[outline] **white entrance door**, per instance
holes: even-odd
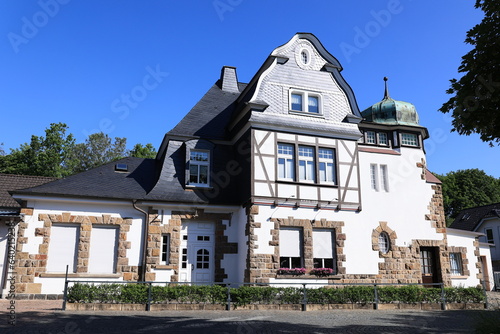
[[[215,227],[214,223],[206,222],[182,222],[181,238],[180,269],[180,281],[207,284],[213,282],[214,276],[214,247]]]

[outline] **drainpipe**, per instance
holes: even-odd
[[[142,213],[145,215],[145,221],[143,229],[143,249],[141,269],[139,280],[140,281],[145,281],[146,279],[146,266],[147,250],[148,236],[149,214],[145,211],[139,208],[136,204],[137,200],[133,200],[132,203],[133,204],[133,208]]]

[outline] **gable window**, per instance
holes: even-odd
[[[383,254],[387,254],[390,250],[391,244],[389,236],[386,232],[381,232],[379,235],[378,239],[379,251]]]
[[[303,104],[302,102],[303,98],[302,94],[297,94],[293,93],[292,95],[291,93],[291,109],[295,111],[303,111]]]
[[[335,171],[335,165],[334,154],[333,149],[319,148],[318,152],[318,156],[319,172],[320,182],[325,183],[330,183],[334,184],[336,182]]]
[[[450,259],[450,263],[451,271],[450,270],[451,275],[463,275],[463,271],[462,258],[461,253],[450,253],[449,255]]]
[[[303,246],[302,239],[302,234],[300,228],[281,228],[279,231],[279,236],[280,268],[286,268],[291,269],[296,268],[300,268],[303,266],[302,251]]]
[[[295,164],[294,159],[294,146],[290,144],[278,144],[278,178],[286,180],[294,180],[294,168]]]
[[[308,113],[313,114],[317,114],[317,115],[321,114],[321,105],[320,107],[321,100],[319,94],[311,93],[312,92],[293,91],[290,95],[290,109],[291,111]]]
[[[416,134],[406,133],[402,133],[401,136],[401,145],[412,146],[416,147],[420,145],[418,145],[418,138]]]
[[[487,243],[492,244],[494,244],[493,230],[488,228],[488,229],[485,230],[487,241]]]
[[[314,268],[332,268],[335,272],[336,266],[335,251],[334,247],[335,243],[334,240],[335,232],[332,230],[313,230],[313,258]]]
[[[161,264],[168,265],[170,261],[169,262],[170,248],[170,234],[164,234],[162,235],[161,244]]]
[[[314,149],[311,147],[303,146],[299,146],[298,152],[299,160],[299,179],[302,181],[308,181],[315,182],[315,174],[314,153]]]
[[[189,184],[191,185],[208,186],[209,164],[210,163],[209,156],[209,152],[205,151],[191,150],[190,154],[189,177]]]
[[[300,58],[302,62],[303,65],[308,65],[310,61],[309,52],[307,49],[302,49],[300,53]]]

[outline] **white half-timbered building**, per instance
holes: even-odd
[[[299,32],[287,43],[273,50],[248,84],[238,82],[235,67],[223,67],[220,78],[182,120],[166,134],[155,159],[128,158],[40,186],[13,192],[13,197],[23,204],[24,219],[17,225],[17,292],[29,294],[61,294],[67,265],[70,279],[122,281],[246,282],[373,283],[441,283],[474,286],[483,282],[478,235],[470,233],[460,245],[449,244],[443,211],[440,182],[426,168],[425,141],[429,136],[427,129],[419,123],[417,112],[413,104],[392,99],[386,87],[384,99],[361,112],[351,88],[341,75],[342,67],[313,34]],[[322,278],[309,272],[315,268],[330,268],[333,274]],[[306,275],[293,276],[287,270],[304,267]]]

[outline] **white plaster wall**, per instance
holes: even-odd
[[[171,275],[175,274],[173,269],[166,269],[168,270],[160,269],[152,269],[152,272],[156,274],[155,279],[155,281],[160,282],[171,282]]]
[[[443,240],[443,234],[436,233],[436,229],[431,227],[431,222],[425,219],[425,215],[429,213],[429,208],[434,191],[431,184],[421,179],[422,169],[415,165],[425,156],[420,149],[411,149],[401,148],[401,156],[395,155],[361,152],[359,153],[360,163],[360,174],[362,197],[362,210],[360,215],[365,220],[377,225],[382,221],[388,222],[388,227],[397,232],[397,238],[396,242],[398,246],[408,246],[414,239],[435,240]],[[376,191],[371,189],[370,170],[370,164],[387,165],[389,184],[389,193],[382,190]]]
[[[302,279],[298,278],[294,279],[281,279],[270,278],[269,280],[270,286],[283,288],[287,287],[302,288],[304,283],[307,283],[306,287],[311,289],[314,288],[322,288],[328,285],[328,279]]]
[[[34,277],[34,283],[42,283],[41,294],[63,294],[65,281],[64,277],[62,278],[52,278]],[[122,278],[111,278],[113,279],[107,278],[106,279],[100,278],[71,278],[68,280],[75,281],[88,281],[92,282],[101,281],[109,281],[110,283],[123,281]]]
[[[455,233],[452,229],[447,229],[448,246],[463,247],[467,247],[467,257],[468,263],[467,268],[471,274],[468,276],[451,276],[452,285],[455,286],[474,287],[480,284],[480,280],[476,277],[479,273],[479,269],[475,267],[477,262],[478,262],[478,258],[475,254],[475,248],[473,244],[476,236],[465,235],[459,231]]]
[[[233,280],[236,282],[244,282],[244,275],[246,267],[248,250],[248,236],[245,235],[245,231],[247,222],[246,208],[242,208],[234,213],[232,217],[232,225],[237,229],[235,234],[238,245],[237,263],[235,267],[237,268],[236,276],[234,278],[228,276],[228,281]]]
[[[490,247],[491,256],[492,260],[500,261],[500,218],[493,218],[484,220],[477,229],[477,233],[478,232],[486,234],[486,229],[493,229],[494,246]],[[480,242],[487,242],[486,236],[480,238]]]

